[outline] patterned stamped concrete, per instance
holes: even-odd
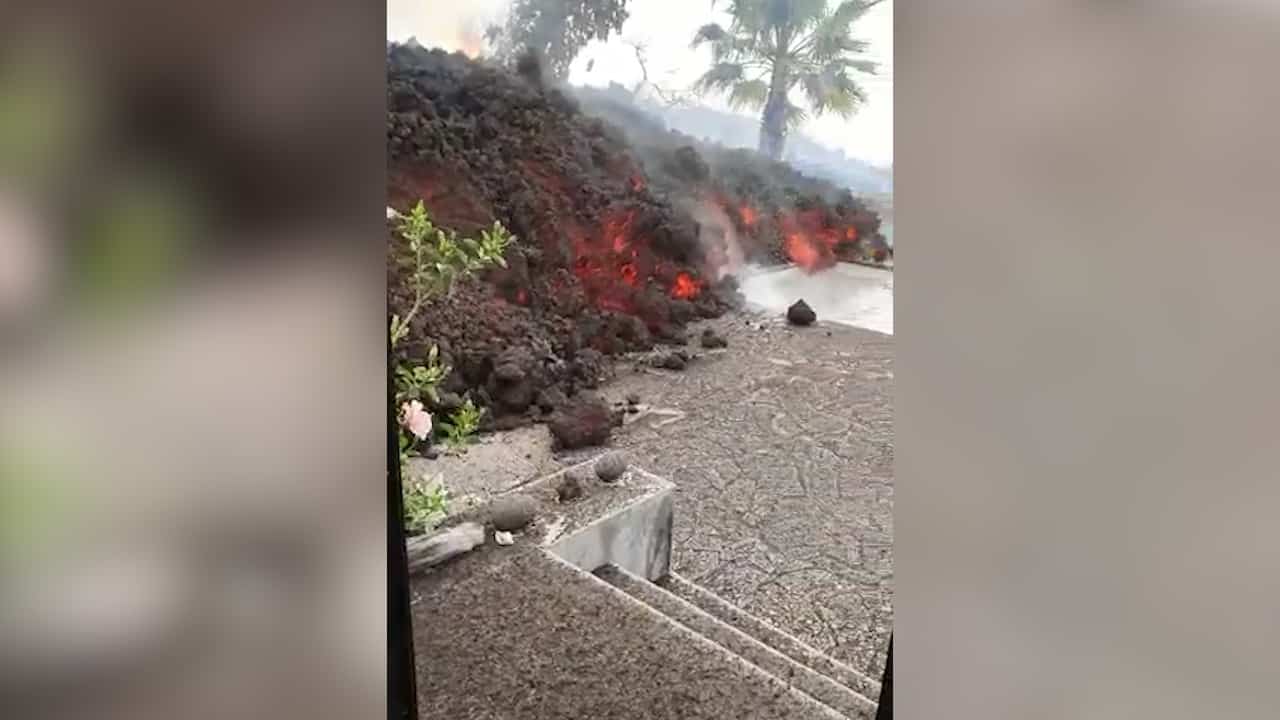
[[[640,466],[676,484],[673,568],[688,579],[875,678],[882,672],[892,622],[893,378],[893,337],[834,324],[793,329],[780,319],[742,314],[709,323],[730,341],[727,350],[706,351],[691,344],[689,350],[699,355],[683,373],[619,366],[618,378],[603,391],[612,401],[639,394],[643,410],[615,435],[614,446],[626,450]]]

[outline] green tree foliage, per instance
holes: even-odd
[[[513,0],[504,25],[491,27],[486,34],[500,60],[512,61],[525,52],[532,51],[540,60],[544,70],[552,77],[560,81],[567,78],[570,64],[580,51],[592,40],[606,40],[611,33],[620,31],[627,17],[626,0]]]
[[[858,57],[867,51],[868,43],[852,38],[852,24],[882,0],[846,0],[832,6],[827,0],[732,0],[727,8],[731,19],[728,29],[715,23],[702,26],[695,35],[692,46],[710,45],[713,65],[701,77],[695,87],[701,92],[726,93],[731,106],[761,111],[760,152],[775,160],[781,160],[787,132],[805,121],[810,111],[815,114],[833,113],[849,118],[867,99],[854,77],[858,74],[875,74],[875,63]],[[792,101],[791,93],[798,88],[809,104],[809,111]]]

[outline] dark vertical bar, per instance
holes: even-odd
[[[388,374],[387,428],[387,497],[388,623],[387,634],[388,660],[388,720],[417,720],[416,672],[413,642],[408,568],[403,519],[403,499],[394,393],[389,369]]]
[[[888,651],[876,718],[876,720],[892,720],[893,715],[892,702],[893,695],[892,688],[893,639],[891,634],[891,639]]]

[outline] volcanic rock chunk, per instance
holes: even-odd
[[[612,483],[622,476],[629,464],[624,454],[620,452],[611,452],[598,459],[594,466],[597,477],[603,482]]]
[[[672,323],[663,323],[656,328],[654,334],[655,338],[661,343],[673,345],[686,345],[688,342],[687,332],[684,328]]]
[[[537,503],[531,496],[521,494],[496,498],[490,508],[490,519],[496,530],[505,531],[517,531],[523,529],[532,521],[537,509]]]
[[[697,315],[697,310],[694,304],[685,300],[671,300],[669,303],[669,312],[673,323],[680,325],[687,323],[694,319]]]
[[[557,387],[549,387],[539,392],[537,396],[536,402],[540,410],[545,414],[549,414],[553,412],[558,408],[568,402],[568,398],[562,390]]]
[[[681,371],[685,369],[689,358],[687,354],[682,351],[678,350],[674,351],[660,352],[652,358],[651,363],[655,368]]]
[[[506,383],[517,383],[525,379],[525,373],[518,364],[511,362],[507,362],[495,368],[494,375],[498,381]]]
[[[517,413],[522,412],[534,402],[535,392],[532,384],[525,380],[512,383],[503,383],[493,394],[505,410]]]
[[[458,394],[451,392],[439,392],[434,400],[428,396],[428,407],[432,412],[445,417],[451,415],[464,406],[464,399]]]
[[[787,311],[787,318],[790,323],[800,326],[807,326],[815,322],[817,318],[816,314],[810,306],[802,299],[789,307]]]
[[[601,445],[608,441],[615,423],[614,416],[606,402],[596,397],[582,395],[562,406],[549,420],[548,427],[558,449],[566,450]]]
[[[706,349],[724,348],[728,346],[727,340],[718,334],[711,328],[704,329],[700,338],[701,346]]]
[[[566,473],[557,486],[557,492],[558,498],[561,503],[568,502],[583,496],[583,489],[582,484],[578,477],[571,473]]]
[[[641,399],[639,394],[635,393],[629,393],[625,399],[627,404],[631,406],[635,406],[639,404]]]
[[[610,366],[608,359],[600,352],[589,347],[578,352],[574,364],[574,375],[584,387],[592,388],[598,386],[599,382],[607,378],[609,374]]]

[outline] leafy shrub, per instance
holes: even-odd
[[[408,214],[396,214],[399,233],[406,245],[395,259],[407,270],[408,285],[414,296],[406,315],[393,314],[390,320],[389,337],[393,353],[410,332],[411,324],[427,301],[433,297],[451,292],[455,282],[494,265],[506,267],[505,252],[515,238],[497,221],[477,238],[459,238],[454,231],[440,229],[434,225],[423,203],[419,201]],[[414,364],[394,360],[395,405],[405,409],[399,428],[399,443],[402,478],[408,476],[408,460],[415,451],[420,438],[410,431],[410,418],[421,418],[422,408],[414,402],[438,399],[436,389],[452,368],[439,362],[438,347],[432,346],[424,363]],[[447,512],[447,499],[443,483],[437,480],[430,490],[420,482],[410,480],[405,488],[405,518],[411,529],[425,531],[439,522]],[[465,447],[478,429],[481,413],[469,399],[448,421],[438,423],[450,445],[455,449]],[[417,426],[431,427],[429,416]]]

